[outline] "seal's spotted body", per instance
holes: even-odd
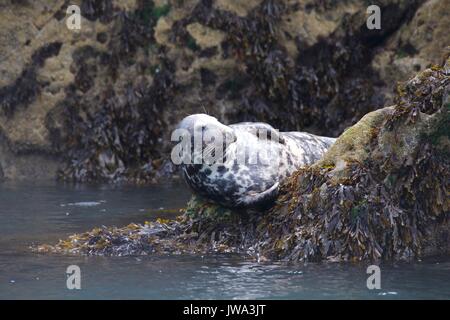
[[[185,179],[188,184],[195,192],[227,207],[251,207],[268,204],[274,200],[278,193],[278,189],[281,182],[301,166],[309,165],[320,159],[336,139],[318,136],[301,132],[290,132],[280,133],[266,123],[241,123],[225,126],[212,117],[202,114],[198,114],[187,117],[180,123],[179,128],[186,129],[192,133],[194,124],[199,125],[203,128],[218,130],[225,136],[231,137],[231,142],[225,149],[223,163],[205,164],[182,164],[181,168]],[[260,137],[255,130],[267,130],[269,134],[267,139]],[[261,161],[250,161],[251,155],[256,152],[261,156]]]

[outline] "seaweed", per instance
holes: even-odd
[[[187,34],[186,46],[190,49],[195,52],[196,51],[200,50],[200,48],[197,44],[195,39],[192,36],[188,35]]]
[[[274,259],[297,260],[386,260],[409,259],[422,257],[424,248],[438,228],[442,227],[444,232],[448,226],[450,203],[444,196],[449,188],[450,163],[447,155],[443,156],[424,134],[419,141],[405,153],[388,152],[386,158],[371,157],[362,163],[351,163],[347,173],[336,180],[329,168],[316,171],[314,167],[300,170],[286,184],[278,205],[269,212],[270,220],[270,231],[261,239],[266,245],[261,249]],[[400,104],[396,105],[394,113],[386,118],[382,128],[370,147],[370,154],[375,155],[383,152],[383,144],[378,144],[383,135],[388,135],[391,129],[401,133],[401,128],[407,126],[411,132],[418,125],[419,119],[411,129],[410,117],[421,100],[423,110],[437,118],[448,122],[448,116],[444,114],[446,108],[442,102],[442,97],[448,90],[448,76],[444,75],[441,68],[427,70],[404,84],[415,92],[428,92],[419,98],[414,94],[404,95],[397,98]],[[272,239],[280,237],[280,234],[295,237],[281,250],[277,250],[277,243]],[[437,251],[446,252],[449,243],[437,244]],[[432,125],[430,129],[434,134],[441,129]],[[311,190],[319,190],[320,197],[315,197]],[[277,217],[283,210],[287,210],[289,214]],[[412,135],[406,131],[405,135]],[[423,118],[419,121],[427,121]]]
[[[138,48],[144,48],[155,42],[153,35],[153,29],[156,24],[157,19],[150,13],[153,10],[154,6],[152,1],[140,1],[140,6],[132,12],[128,12],[120,11],[117,15],[113,22],[114,23],[112,35],[112,38],[108,44],[108,47],[112,53],[112,61],[118,62],[133,56]],[[111,67],[113,67],[115,63],[111,63]]]
[[[366,261],[419,259],[429,254],[448,254],[450,247],[448,235],[450,201],[447,195],[450,185],[450,164],[449,157],[439,152],[436,146],[429,140],[429,136],[440,129],[433,125],[443,119],[448,126],[448,105],[444,102],[449,90],[448,76],[441,67],[423,71],[405,85],[411,89],[409,93],[396,98],[401,102],[392,111],[383,113],[383,119],[380,126],[370,138],[370,143],[361,147],[369,148],[368,154],[362,158],[345,161],[347,148],[343,148],[338,158],[346,163],[345,167],[328,165],[321,162],[298,170],[282,184],[281,193],[273,207],[261,212],[249,209],[238,211],[231,210],[196,196],[192,198],[183,214],[172,221],[159,220],[141,225],[134,224],[121,228],[102,228],[80,235],[73,236],[54,245],[44,245],[36,247],[37,251],[75,254],[126,255],[130,254],[201,253],[231,252],[243,254],[258,260],[309,261]],[[390,145],[393,131],[397,140],[415,135],[419,138],[402,152],[386,147],[386,139]],[[423,106],[430,116],[418,118],[413,124],[409,121],[411,112],[416,108],[417,96],[413,92],[428,92],[420,97],[425,100]]]
[[[102,39],[108,49],[104,51],[88,45],[76,49],[73,54],[74,63],[70,66],[76,80],[66,88],[66,97],[48,117],[46,122],[54,148],[65,157],[66,165],[59,173],[59,179],[78,182],[95,181],[115,182],[122,181],[133,181],[137,183],[144,183],[172,173],[174,169],[166,161],[162,161],[164,151],[160,145],[166,126],[164,119],[164,113],[173,98],[175,87],[173,63],[164,57],[164,48],[154,46],[155,57],[153,65],[146,61],[138,63],[135,57],[139,49],[148,55],[150,46],[154,45],[153,29],[158,18],[168,12],[169,8],[155,8],[152,1],[139,1],[136,9],[130,12],[120,11],[109,20],[104,11],[105,5],[102,1],[85,1],[84,4],[92,6],[91,18],[110,21],[112,28],[112,32],[109,37]],[[118,77],[118,66],[135,67],[137,71],[152,76],[151,83],[145,77],[140,81],[134,81],[124,86],[123,91],[117,92],[114,85]],[[99,73],[106,74],[111,81],[98,92],[94,91]],[[51,114],[60,114],[62,125],[58,125]]]
[[[368,35],[360,28],[365,24],[357,15],[348,17],[333,35],[310,47],[297,38],[299,56],[294,62],[282,44],[280,27],[282,18],[293,10],[298,10],[294,5],[272,0],[264,0],[244,18],[227,11],[217,9],[210,0],[203,0],[198,2],[186,17],[175,21],[170,31],[170,40],[188,50],[189,59],[214,57],[219,51],[219,46],[201,49],[185,27],[196,22],[225,33],[225,38],[220,45],[223,58],[233,58],[238,66],[233,75],[223,76],[211,69],[202,68],[198,69],[201,89],[207,91],[205,105],[214,104],[216,99],[232,100],[234,107],[225,109],[224,117],[229,121],[265,121],[282,130],[308,130],[314,133],[336,136],[365,113],[383,104],[383,97],[377,93],[378,76],[370,69],[373,48],[401,25],[415,11],[418,0],[408,9],[391,10],[397,16],[388,16],[383,23],[385,31]],[[106,47],[106,51],[96,50],[91,47],[78,48],[74,54],[74,63],[71,67],[76,79],[66,90],[68,96],[58,105],[62,110],[64,125],[60,128],[57,121],[47,121],[54,147],[65,157],[67,165],[60,175],[61,179],[89,181],[97,179],[111,181],[136,178],[148,181],[158,174],[158,167],[170,173],[169,165],[163,160],[167,143],[161,140],[166,126],[164,112],[170,101],[177,101],[176,90],[174,51],[157,43],[154,38],[154,29],[159,18],[172,13],[172,5],[156,6],[153,1],[138,1],[136,9],[129,11],[120,10],[108,1],[98,0],[83,0],[82,5],[88,19],[110,24],[110,33],[97,35],[97,39]],[[135,68],[137,72],[155,79],[151,90],[146,81],[128,86],[122,90],[113,90],[121,68]],[[322,1],[309,4],[309,10],[329,10],[337,4],[332,1]],[[115,135],[120,137],[121,148],[112,147]],[[108,85],[103,88],[97,80],[107,78]],[[139,106],[144,99],[150,101],[148,107]],[[149,141],[139,145],[140,137],[144,137]],[[81,138],[79,132],[85,132],[89,137]],[[30,86],[30,97],[34,94],[32,82]],[[142,51],[149,61],[142,61]],[[159,86],[166,89],[156,94]],[[129,121],[136,121],[135,125],[125,124]],[[122,138],[125,133],[134,138]],[[313,125],[321,122],[320,128]]]
[[[158,19],[164,16],[168,15],[171,9],[171,5],[169,3],[158,7],[154,7],[152,11],[152,14],[153,18],[157,20]]]
[[[37,97],[45,83],[40,83],[37,79],[37,70],[44,66],[45,60],[53,56],[57,56],[63,43],[57,42],[53,42],[42,46],[33,53],[31,57],[31,62],[24,67],[24,69],[18,78],[11,84],[0,88],[0,111],[8,117],[13,116],[18,106],[26,107]]]
[[[99,19],[100,22],[105,23],[110,22],[113,18],[114,10],[112,1],[108,0],[83,0],[81,3],[80,10],[85,18],[92,21]]]
[[[226,39],[221,43],[224,58],[233,57],[241,67],[237,70],[248,80],[238,95],[232,93],[235,89],[224,82],[217,85],[215,97],[225,97],[234,101],[237,107],[227,112],[226,116],[229,121],[264,121],[272,124],[281,130],[308,130],[317,134],[337,136],[347,127],[357,121],[361,116],[385,103],[384,94],[377,89],[381,82],[378,76],[371,67],[375,47],[379,45],[403,24],[410,19],[422,1],[413,1],[407,9],[398,7],[398,4],[379,4],[386,13],[382,18],[383,30],[366,30],[365,20],[356,14],[343,19],[342,25],[329,37],[320,39],[314,46],[306,46],[301,39],[297,39],[298,58],[294,62],[289,56],[280,39],[282,39],[279,28],[282,17],[294,10],[298,10],[295,5],[288,5],[283,2],[270,0],[263,1],[246,16],[241,17],[229,12],[214,8],[210,0],[202,0],[195,7],[189,16],[176,22],[172,28],[171,40],[196,51],[192,46],[192,40],[186,29],[187,24],[197,22],[214,29],[220,30],[226,34]],[[333,1],[322,1],[309,5],[305,10],[330,10],[337,3]]]
[[[61,174],[61,179],[79,181],[115,181],[131,179],[137,182],[152,180],[155,169],[162,164],[157,161],[161,156],[157,147],[158,140],[162,136],[165,125],[161,117],[164,109],[171,99],[169,92],[174,89],[173,78],[168,66],[162,66],[160,71],[155,74],[152,86],[147,88],[143,82],[136,87],[128,86],[126,96],[120,98],[111,86],[100,102],[100,109],[92,111],[87,104],[77,102],[77,108],[66,105],[65,110],[66,118],[67,140],[63,143],[68,160],[69,165]]]

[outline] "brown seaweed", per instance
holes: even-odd
[[[257,259],[293,261],[366,261],[419,259],[430,254],[448,254],[450,247],[449,229],[450,207],[450,159],[444,146],[448,146],[448,130],[450,107],[448,99],[450,86],[446,68],[435,67],[424,71],[401,86],[397,98],[398,104],[377,115],[383,116],[380,127],[374,127],[368,143],[360,146],[368,151],[355,158],[346,154],[348,147],[344,145],[346,133],[334,145],[342,148],[336,160],[325,159],[311,166],[300,169],[285,182],[275,205],[266,212],[234,211],[196,197],[191,200],[183,215],[172,221],[159,221],[145,225],[134,225],[122,228],[96,229],[89,233],[62,241],[55,246],[40,246],[36,249],[41,252],[54,252],[115,255],[164,253],[205,253],[228,252],[241,253]],[[123,235],[135,235],[117,246],[112,239],[124,240]],[[392,139],[404,142],[397,144]]]

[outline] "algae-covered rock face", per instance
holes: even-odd
[[[450,251],[450,232],[449,227],[450,199],[448,195],[450,180],[450,158],[448,152],[450,103],[448,98],[450,87],[450,58],[446,65],[425,70],[398,87],[394,105],[368,114],[356,124],[345,131],[321,161],[297,171],[284,185],[276,204],[266,212],[233,211],[195,196],[181,216],[170,222],[159,221],[146,225],[133,225],[122,228],[96,229],[84,235],[72,237],[54,246],[39,246],[37,251],[96,254],[198,253],[229,252],[243,253],[256,259],[295,261],[360,261],[413,259],[433,255],[448,255]]]
[[[75,0],[70,3],[80,5],[83,26],[79,32],[66,28],[67,0],[7,1],[0,3],[0,162],[5,178],[12,179],[58,178],[79,181],[128,181],[145,182],[173,172],[168,159],[171,129],[187,114],[207,112],[226,124],[244,121],[264,121],[283,131],[306,131],[327,136],[337,136],[367,113],[384,105],[393,103],[391,89],[395,82],[405,80],[417,71],[441,62],[441,49],[448,44],[449,20],[446,16],[450,0],[388,0],[379,2],[382,12],[382,30],[367,30],[366,25],[367,1],[254,0],[246,1],[229,0],[143,1]]]
[[[367,115],[356,125],[344,132],[330,151],[321,162],[299,171],[285,186],[285,194],[280,197],[278,205],[269,212],[268,217],[266,244],[262,250],[275,259],[296,260],[300,259],[317,260],[363,260],[416,258],[432,254],[448,254],[450,248],[449,227],[450,200],[448,195],[450,176],[450,161],[447,150],[442,148],[448,136],[449,114],[448,94],[450,87],[450,75],[445,68],[434,67],[424,71],[399,87],[395,106],[376,111]]]

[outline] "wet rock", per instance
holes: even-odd
[[[193,23],[186,26],[186,29],[190,35],[194,38],[195,42],[203,49],[219,46],[225,38],[225,34],[223,32],[209,28],[204,26],[199,23]]]
[[[391,37],[387,41],[386,45],[382,48],[377,49],[376,54],[371,66],[379,73],[381,78],[387,83],[395,83],[401,81],[414,73],[427,68],[434,64],[438,65],[443,63],[445,48],[449,45],[450,41],[447,30],[450,28],[450,22],[448,10],[450,4],[450,0],[444,0],[440,1],[427,1],[419,7],[409,23],[403,26]],[[388,101],[392,101],[394,94],[388,87],[384,87],[384,93]]]
[[[295,261],[355,261],[410,260],[435,255],[448,255],[450,251],[449,223],[450,201],[447,195],[450,179],[450,158],[448,153],[450,113],[449,95],[450,89],[450,56],[445,66],[426,69],[398,87],[394,105],[369,113],[356,124],[344,132],[321,160],[313,165],[299,170],[283,184],[281,193],[274,206],[265,212],[233,211],[195,196],[191,200],[183,214],[173,221],[159,221],[145,225],[132,225],[122,228],[97,229],[81,236],[74,236],[54,246],[41,246],[36,249],[42,252],[101,254],[198,253],[232,252],[245,254],[256,259]],[[125,244],[118,246],[112,245],[109,239],[125,235]],[[100,235],[102,240],[100,249],[92,238]]]
[[[433,254],[448,254],[450,246],[448,234],[450,202],[445,196],[449,186],[450,164],[447,151],[443,152],[439,142],[449,134],[441,129],[449,124],[449,107],[447,97],[450,87],[450,79],[444,68],[435,68],[424,71],[399,87],[395,106],[372,112],[343,134],[321,161],[311,167],[301,170],[289,180],[285,187],[286,194],[280,197],[279,204],[269,212],[270,227],[263,250],[273,258],[291,260],[352,260],[411,259]],[[357,139],[354,131],[360,130]]]
[[[205,112],[215,115],[223,122],[252,121],[265,121],[282,130],[302,130],[329,136],[337,136],[369,112],[393,102],[392,85],[431,65],[441,63],[441,49],[448,44],[448,0],[389,0],[380,2],[382,13],[382,29],[369,31],[365,26],[367,3],[357,0],[339,1],[275,0],[229,1],[97,1],[85,0],[75,1],[82,9],[82,27],[79,32],[65,28],[66,2],[62,0],[47,1],[2,1],[0,15],[0,132],[6,142],[12,158],[20,158],[22,153],[38,154],[37,162],[52,156],[59,170],[50,170],[47,177],[81,181],[121,181],[148,182],[157,178],[160,168],[149,162],[168,160],[170,152],[170,134],[176,123],[187,114]],[[6,168],[13,162],[3,162],[4,177],[16,179],[13,168]],[[22,158],[29,173],[41,166]]]
[[[261,4],[262,0],[255,0],[245,1],[233,0],[229,1],[225,0],[218,0],[214,2],[215,9],[216,8],[222,10],[229,11],[239,16],[243,17],[247,15],[251,10],[256,8],[257,6]]]

